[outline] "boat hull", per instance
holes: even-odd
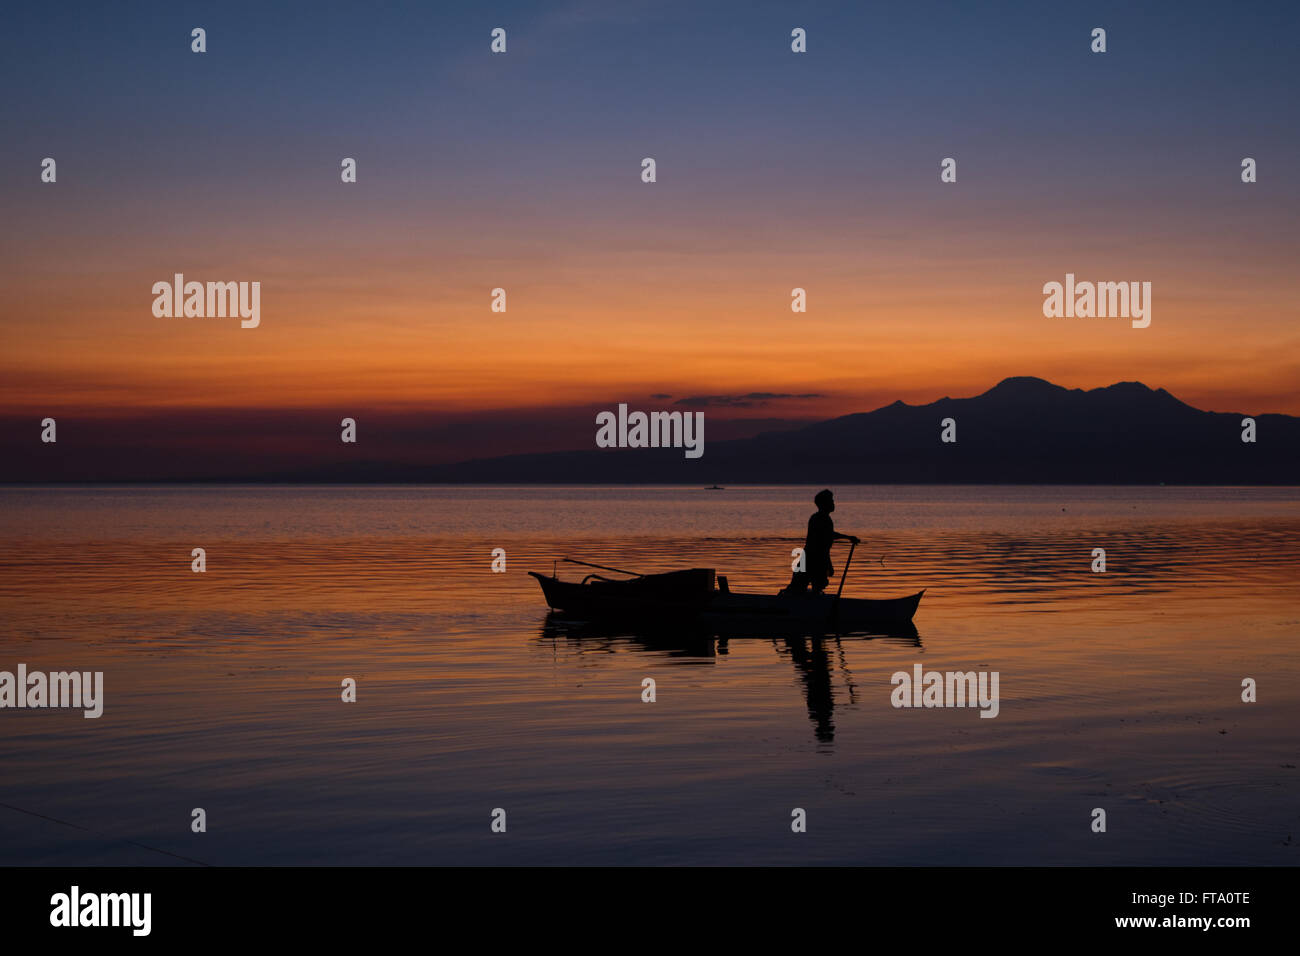
[[[603,620],[625,616],[660,619],[691,617],[702,612],[715,594],[712,569],[693,569],[685,571],[621,581],[596,580],[580,584],[533,572],[528,572],[538,580],[550,607],[592,620]]]
[[[549,607],[568,616],[589,621],[618,622],[633,626],[660,626],[668,622],[713,628],[722,631],[763,633],[797,631],[849,632],[854,631],[889,631],[909,627],[925,591],[893,599],[836,598],[825,594],[778,596],[739,593],[695,587],[635,587],[636,582],[597,582],[593,585],[568,582],[534,572],[529,572],[540,583]]]
[[[882,630],[910,626],[924,592],[891,599],[837,599],[832,595],[777,596],[718,593],[703,614],[705,620],[732,628],[784,629],[786,625],[804,628],[820,625],[829,631]]]

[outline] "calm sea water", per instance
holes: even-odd
[[[549,628],[539,587],[526,574],[567,555],[640,571],[711,565],[738,590],[775,592],[789,577],[790,549],[800,544],[814,488],[222,487],[0,489],[0,670],[103,670],[107,690],[103,718],[56,710],[0,710],[0,864],[176,864],[173,854],[212,864],[1297,864],[1300,846],[1300,489],[837,487],[836,527],[863,537],[845,586],[845,596],[895,596],[926,588],[914,640],[665,639]],[[927,670],[998,670],[1002,711],[892,708],[890,675],[919,663]],[[192,548],[206,548],[207,573],[191,573]],[[357,703],[340,702],[340,681],[357,680]],[[1258,681],[1258,703],[1240,701],[1244,677]],[[807,833],[790,832],[793,808],[807,810]],[[493,808],[506,809],[507,833],[489,831]],[[190,832],[194,807],[207,811],[208,832]],[[641,702],[642,678],[656,679],[657,702]],[[1093,548],[1106,549],[1107,573],[1092,574]],[[507,573],[490,572],[496,547],[507,550]],[[1104,835],[1089,828],[1095,807],[1108,813]]]

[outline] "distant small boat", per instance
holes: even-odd
[[[658,574],[640,575],[627,580],[615,580],[591,573],[580,582],[560,581],[557,576],[528,572],[539,581],[549,608],[588,621],[620,621],[632,625],[671,622],[764,632],[772,630],[882,631],[910,625],[924,592],[891,599],[838,598],[830,594],[778,595],[745,594],[730,591],[725,577],[716,577],[714,569],[698,568]]]
[[[704,490],[724,490],[723,486],[715,485],[710,486],[706,486]]]

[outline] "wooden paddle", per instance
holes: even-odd
[[[855,550],[857,542],[852,540],[849,554],[846,560],[829,619],[830,622],[834,622],[837,617],[840,598],[849,567]]]

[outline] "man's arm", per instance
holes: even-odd
[[[850,540],[855,545],[861,542],[857,536],[836,532],[832,532],[833,538],[834,539]]]

